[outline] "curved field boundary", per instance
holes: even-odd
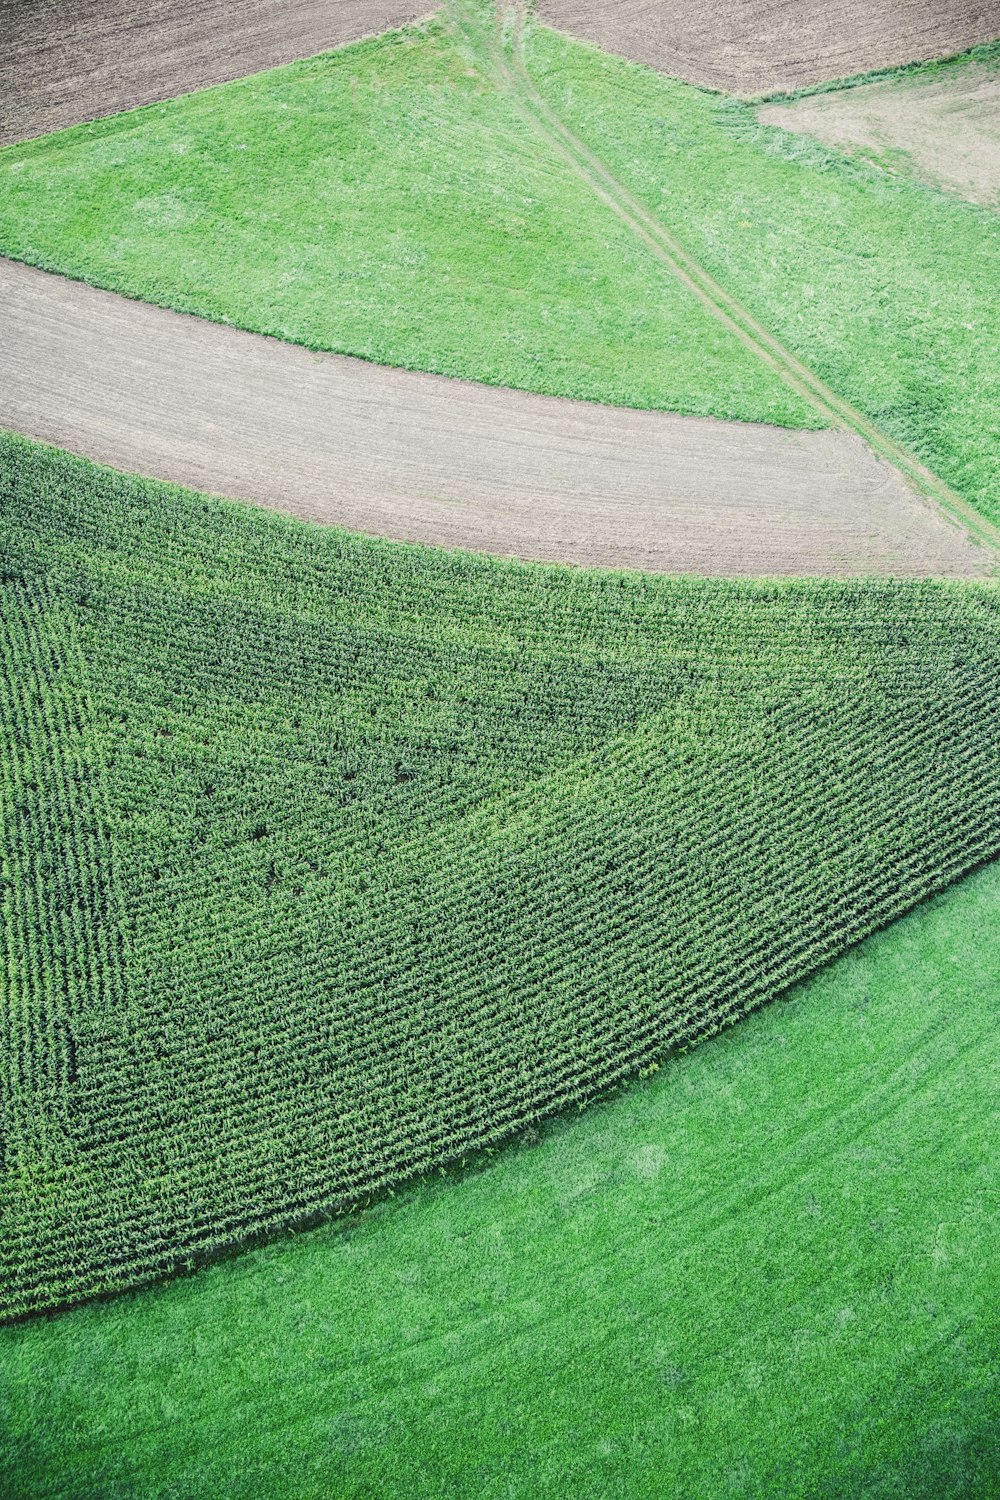
[[[1000,549],[1000,531],[915,457],[829,387],[775,337],[690,254],[676,235],[648,210],[561,120],[535,87],[522,58],[526,5],[499,0],[493,32],[477,26],[465,0],[456,0],[449,10],[461,35],[480,58],[493,80],[519,101],[526,119],[655,255],[729,329],[833,425],[855,432],[877,455],[893,465],[910,486],[948,514],[961,521],[978,540],[995,550]]]
[[[0,557],[16,761],[0,765],[22,824],[44,831],[29,842],[2,896],[28,918],[10,925],[14,977],[44,972],[48,992],[1,1047],[5,1148],[15,1152],[0,1243],[0,1319],[134,1285],[277,1229],[364,1202],[420,1171],[464,1158],[565,1107],[582,1104],[726,1026],[986,858],[1000,847],[1000,601],[992,585],[888,580],[739,583],[520,566],[297,526],[265,512],[126,477],[18,438],[0,438]],[[89,981],[93,905],[104,929],[119,933],[103,993]],[[50,751],[67,702],[80,746],[62,763]]]
[[[113,466],[384,536],[531,559],[732,576],[901,574],[961,576],[991,571],[992,556],[908,490],[889,466],[876,460],[854,433],[829,431],[802,432],[606,407],[488,387],[326,355],[140,303],[14,263],[0,260],[0,425]]]
[[[400,25],[425,14],[430,7],[407,0],[219,0],[160,0],[141,6],[119,0],[0,0],[0,146],[297,60]]]
[[[437,1180],[350,1219],[153,1291],[0,1332],[0,1488],[9,1500],[127,1500],[154,1494],[206,1500],[233,1495],[232,1475],[250,1475],[239,1495],[282,1496],[294,1471],[296,1500],[368,1495],[390,1500],[496,1500],[513,1495],[605,1500],[642,1496],[902,1496],[954,1500],[994,1494],[1000,1464],[995,1337],[1000,1181],[996,1142],[1000,947],[983,939],[1000,913],[1000,868],[994,866],[906,919],[712,1046],[677,1058],[649,1080],[488,1160],[490,1169]],[[807,1375],[803,1371],[803,1324],[809,1327]],[[601,1351],[581,1380],[581,1356]],[[726,1486],[735,1468],[744,1488]]]
[[[790,90],[857,73],[957,53],[996,39],[1000,26],[996,6],[984,0],[961,0],[944,6],[929,0],[803,0],[791,7],[786,0],[716,0],[708,5],[692,0],[538,0],[541,19],[569,33],[688,82],[742,95]]]
[[[1000,207],[1000,48],[990,66],[971,61],[968,65],[892,75],[888,79],[805,95],[788,102],[775,101],[762,105],[757,114],[764,123],[816,139],[833,148],[884,161],[888,170],[907,172],[985,206]]]

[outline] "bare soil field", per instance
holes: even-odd
[[[972,63],[937,77],[908,76],[799,99],[787,104],[773,103],[759,108],[761,120],[812,137],[836,148],[886,155],[886,164],[896,170],[902,168],[979,204],[1000,207],[1000,70]]]
[[[14,263],[0,260],[0,425],[115,467],[375,534],[528,559],[729,576],[903,574],[973,575],[990,571],[996,560],[916,495],[854,435],[836,431],[804,432],[613,408],[487,387],[320,354],[130,300]]]
[[[1000,6],[993,0],[845,0],[719,0],[706,5],[700,0],[539,0],[538,13],[542,21],[686,81],[744,95],[792,89],[877,68],[952,54],[1000,37]]]
[[[396,26],[427,12],[434,5],[412,0],[149,0],[140,6],[129,0],[0,0],[0,145],[173,96],[302,58]]]

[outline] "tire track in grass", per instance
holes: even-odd
[[[523,40],[527,11],[526,0],[496,0],[495,23],[491,31],[478,25],[468,0],[449,0],[448,13],[459,37],[467,44],[493,82],[518,104],[524,118],[590,189],[719,320],[835,428],[853,431],[880,457],[890,464],[916,493],[999,555],[1000,529],[983,516],[915,456],[833,390],[759,322],[743,304],[724,289],[685,247],[675,234],[639,202],[602,161],[568,127],[536,89],[524,61]]]

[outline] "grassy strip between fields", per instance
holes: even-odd
[[[128,294],[317,348],[544,393],[802,427],[824,423],[665,272],[560,159],[528,133],[515,105],[486,81],[440,19],[326,55],[0,151],[0,253]]]
[[[910,453],[816,376],[814,372],[768,331],[739,300],[730,295],[688,252],[680,239],[663,225],[662,219],[648,210],[564,122],[535,87],[524,62],[523,25],[518,24],[506,46],[498,36],[490,48],[501,85],[518,96],[544,141],[562,153],[599,199],[612,205],[620,218],[711,312],[754,351],[766,367],[773,369],[824,418],[857,434],[876,454],[891,463],[914,489],[967,527],[973,535],[995,551],[1000,549],[1000,530]]]
[[[644,209],[675,232],[689,256],[819,380],[992,521],[1000,520],[1000,368],[995,351],[1000,345],[1000,218],[988,210],[959,202],[920,182],[889,178],[879,170],[759,123],[751,105],[710,95],[537,26],[524,39],[528,72],[547,105]]]
[[[368,1201],[408,1176],[496,1143],[563,1107],[581,1105],[741,1016],[1000,848],[1000,603],[994,586],[890,581],[735,584],[521,565],[350,536],[116,474],[10,437],[0,443],[0,694],[0,810],[12,833],[0,870],[0,938],[8,991],[0,1077],[5,1196],[0,1252],[0,1311],[14,1316],[132,1285],[285,1226]]]
[[[316,59],[0,152],[0,251],[102,285],[317,347],[551,393],[797,426],[824,420],[684,288],[523,118],[518,102],[488,80],[477,40],[460,41],[441,20]],[[829,388],[919,459],[986,517],[1000,518],[1000,375],[994,353],[1000,341],[1000,225],[993,216],[913,183],[898,182],[757,124],[752,109],[676,82],[534,26],[526,50],[531,77],[555,112],[718,284]],[[491,6],[456,0],[456,14],[488,25]]]
[[[1000,1182],[996,1155],[1000,870],[992,866],[878,936],[775,1005],[607,1104],[546,1128],[536,1145],[503,1153],[484,1171],[455,1182],[430,1182],[338,1225],[285,1241],[156,1290],[0,1332],[0,1488],[10,1500],[142,1500],[295,1497],[346,1500],[618,1500],[773,1500],[842,1496],[869,1500],[983,1500],[1000,1486],[997,1267]]]

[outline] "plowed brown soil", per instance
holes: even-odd
[[[928,181],[954,191],[974,202],[1000,207],[1000,70],[971,64],[929,79],[914,75],[761,107],[761,119],[849,151],[860,149],[885,157],[886,165],[895,170],[905,168]]]
[[[974,574],[989,571],[995,559],[919,498],[852,433],[806,433],[603,407],[480,386],[324,355],[129,300],[13,263],[0,261],[0,425],[117,467],[372,533],[531,559],[720,575]]]
[[[433,9],[433,0],[294,0],[119,0],[0,0],[0,145],[283,64],[401,24]]]
[[[1000,6],[996,0],[793,0],[624,0],[539,0],[538,13],[541,20],[686,81],[741,94],[791,89],[876,68],[947,55],[1000,37]]]

